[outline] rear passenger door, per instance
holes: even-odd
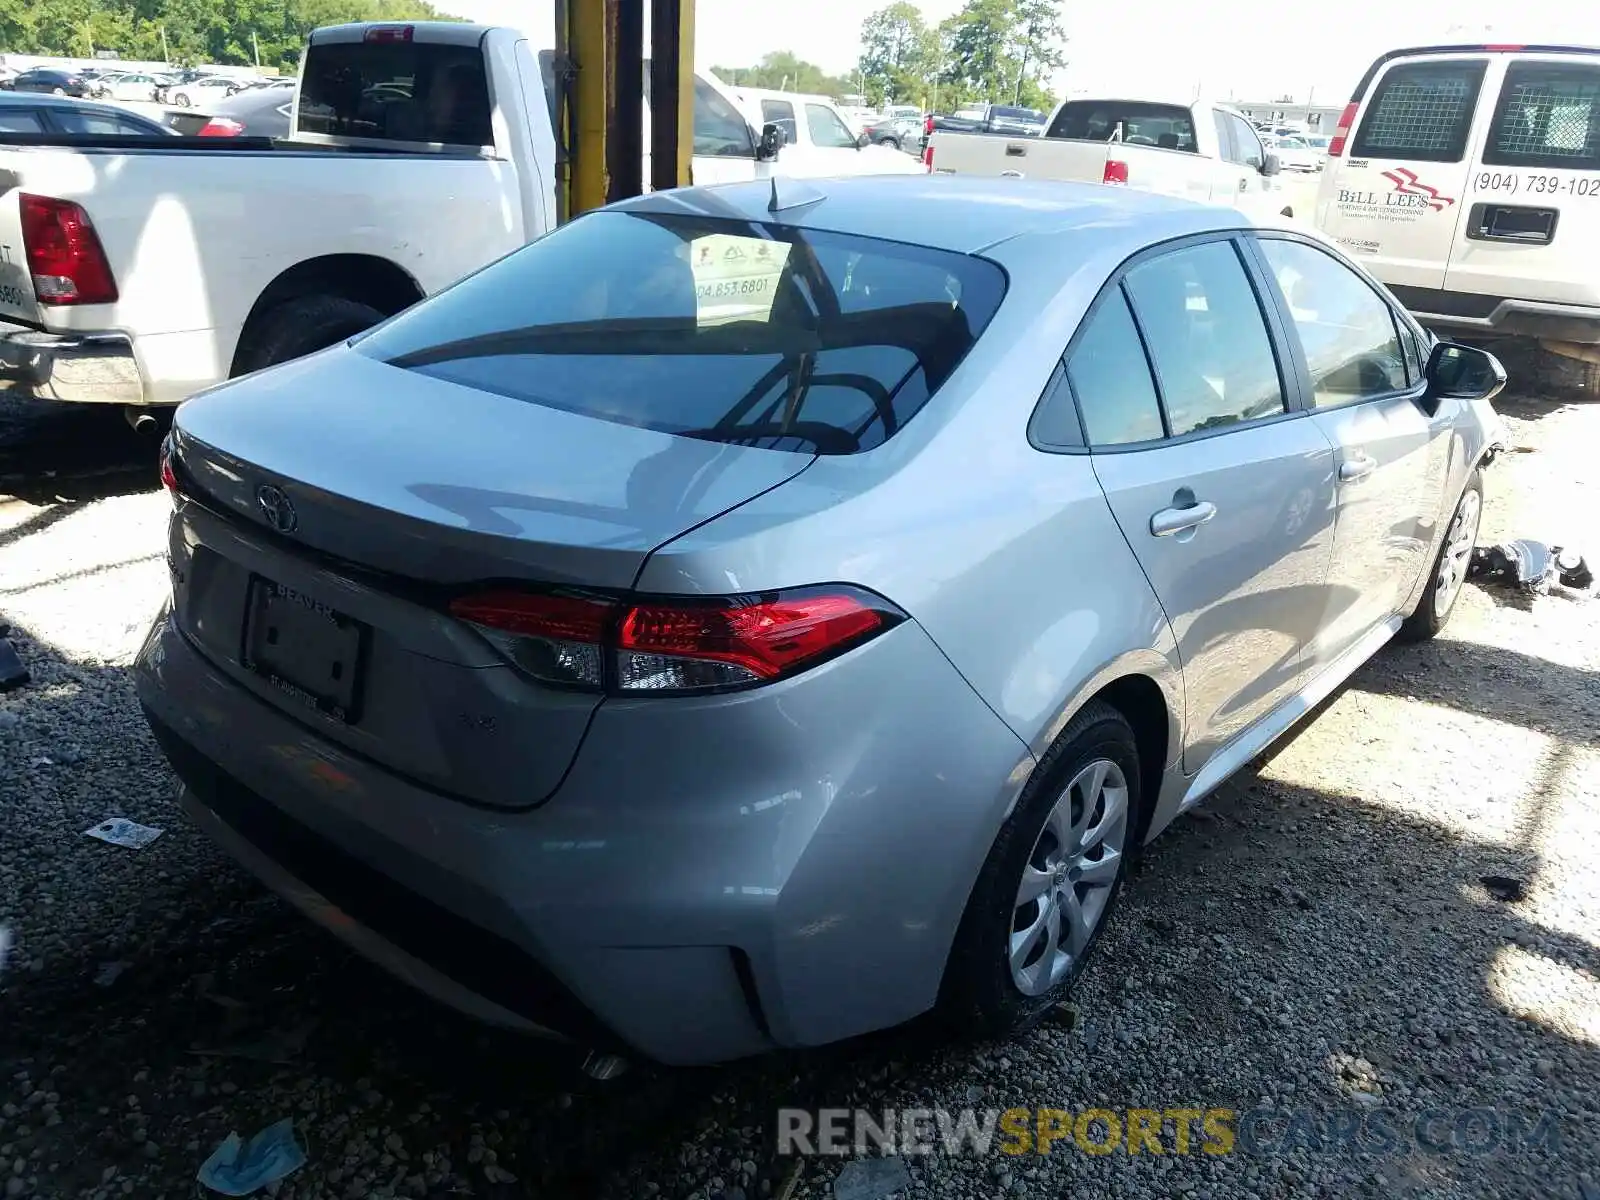
[[[1301,383],[1315,424],[1335,447],[1337,516],[1326,604],[1307,655],[1313,670],[1334,661],[1402,611],[1426,562],[1441,507],[1451,430],[1460,413],[1449,401],[1431,418],[1419,405],[1423,384],[1415,332],[1368,281],[1325,249],[1300,239],[1263,233],[1258,240],[1285,322],[1298,345],[1297,368],[1307,372]]]
[[[1489,63],[1484,57],[1429,58],[1394,63],[1379,76],[1363,109],[1344,165],[1339,168],[1338,186],[1320,215],[1323,231],[1364,260],[1387,284],[1404,288],[1443,289],[1452,244],[1468,204],[1469,146]],[[1427,308],[1424,298],[1401,296],[1414,307]]]
[[[1549,55],[1511,59],[1498,79],[1493,71],[1488,82],[1498,88],[1488,126],[1473,164],[1465,214],[1449,261],[1444,286],[1449,291],[1588,305],[1600,304],[1600,283],[1592,266],[1600,253],[1600,59]]]
[[[1333,515],[1333,449],[1316,427],[1290,409],[1287,380],[1280,366],[1256,278],[1232,237],[1197,240],[1140,257],[1099,301],[1069,353],[1067,373],[1097,475],[1116,519],[1161,603],[1177,638],[1186,695],[1184,769],[1192,775],[1224,744],[1293,693],[1302,678],[1302,647],[1313,638],[1324,605]]]

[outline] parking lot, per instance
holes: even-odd
[[[0,1176],[7,1196],[189,1196],[198,1165],[232,1129],[244,1135],[291,1116],[310,1155],[276,1194],[281,1197],[439,1196],[782,1197],[828,1195],[840,1161],[779,1157],[773,1135],[778,1108],[1274,1110],[1231,1154],[1089,1154],[1065,1139],[1048,1154],[913,1155],[899,1186],[918,1196],[1147,1197],[1459,1196],[1594,1200],[1600,1169],[1600,627],[1592,603],[1553,595],[1524,603],[1473,584],[1441,640],[1385,650],[1295,733],[1157,843],[1067,1012],[1015,1045],[945,1045],[917,1028],[822,1051],[690,1072],[637,1067],[606,1085],[582,1080],[568,1051],[489,1032],[436,1006],[357,959],[257,885],[187,823],[175,804],[176,785],[143,723],[125,670],[167,586],[162,537],[168,501],[154,480],[153,451],[107,411],[43,412],[9,400],[0,415],[0,602],[34,682],[0,698],[0,774],[8,797],[0,840],[0,915],[17,940],[0,982]],[[1513,391],[1499,399],[1515,445],[1488,473],[1483,543],[1516,536],[1594,545],[1600,408]],[[1350,1152],[1327,1130],[1344,1115],[1382,1112],[1401,1134],[1386,1147]],[[166,830],[143,850],[120,849],[82,835],[110,815]],[[885,1196],[897,1183],[849,1178],[839,1195]],[[1519,1151],[1511,1143],[1548,1115],[1556,1132]],[[1443,1137],[1412,1136],[1428,1113]]]

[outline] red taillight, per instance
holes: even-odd
[[[1343,153],[1358,113],[1359,103],[1352,100],[1344,109],[1329,144],[1328,151],[1329,157],[1340,157]]]
[[[241,135],[244,131],[245,127],[242,123],[227,117],[214,116],[198,132],[197,136],[204,137],[231,137]]]
[[[364,35],[364,41],[368,43],[385,43],[408,42],[412,41],[414,33],[414,27],[410,25],[403,26],[377,26],[368,28]]]
[[[111,303],[118,298],[117,289],[101,243],[86,211],[75,202],[23,193],[19,200],[22,238],[36,296],[41,305],[68,305]]]
[[[934,161],[934,148],[931,142],[924,147],[923,154],[923,165],[928,172],[932,174]]]
[[[1127,162],[1114,159],[1108,159],[1104,166],[1102,182],[1108,185],[1127,185],[1129,181],[1129,167]]]
[[[700,692],[752,686],[794,674],[856,645],[902,621],[903,615],[879,598],[847,587],[818,587],[740,597],[664,599],[635,604],[572,596],[496,591],[460,598],[450,605],[451,614],[474,625],[522,670],[543,682],[630,694]]]
[[[177,495],[179,486],[174,467],[172,463],[170,452],[164,450],[160,457],[160,479],[162,484],[173,497]]]

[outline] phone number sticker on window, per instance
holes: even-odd
[[[696,290],[697,299],[704,300],[762,296],[771,290],[776,276],[728,280],[698,284]]]
[[[1482,192],[1496,192],[1513,195],[1524,193],[1542,196],[1574,196],[1586,198],[1600,197],[1600,177],[1528,173],[1484,171],[1474,177],[1474,190]]]

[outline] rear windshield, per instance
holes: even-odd
[[[1145,145],[1196,153],[1197,147],[1192,114],[1188,108],[1155,103],[1087,100],[1070,102],[1061,107],[1045,137],[1089,141],[1118,141],[1128,144]]]
[[[1539,62],[1519,62],[1509,66],[1493,118],[1489,139],[1483,157],[1485,164],[1550,168],[1600,169],[1600,66]]]
[[[482,53],[478,47],[410,42],[312,44],[308,54],[299,102],[299,129],[303,133],[386,141],[480,147],[493,144],[489,96]]]
[[[1482,59],[1400,64],[1384,74],[1366,110],[1350,152],[1350,156],[1440,162],[1459,162],[1464,154],[1486,65]]]
[[[604,210],[579,218],[417,306],[357,342],[359,352],[389,363],[483,391],[614,422],[716,441],[827,454],[850,454],[880,446],[917,413],[957,367],[993,316],[1005,291],[1005,275],[994,263],[966,255],[790,226]]]

